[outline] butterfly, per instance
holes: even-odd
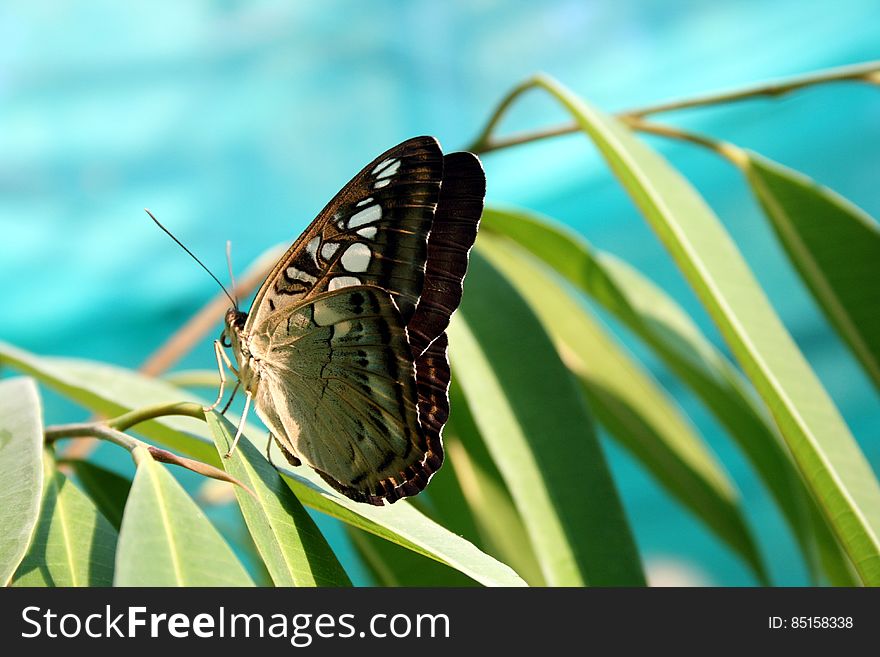
[[[248,314],[234,306],[226,313],[224,331],[214,348],[236,375],[247,396],[240,428],[251,404],[290,464],[310,466],[336,490],[355,501],[381,505],[421,492],[444,461],[441,433],[449,414],[448,388],[450,380],[446,328],[461,299],[469,252],[477,235],[485,191],[485,176],[479,159],[470,152],[443,153],[436,139],[425,136],[409,139],[380,155],[344,186],[274,266],[257,293]],[[237,367],[233,366],[223,348],[231,348]]]

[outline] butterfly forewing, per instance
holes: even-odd
[[[422,290],[428,237],[439,196],[443,167],[443,157],[438,143],[432,137],[420,137],[406,141],[379,156],[348,183],[324,209],[279,262],[258,293],[249,320],[249,326],[255,326],[274,310],[299,304],[320,293],[362,284],[378,286],[392,294],[405,322],[411,318]]]
[[[445,155],[432,137],[418,137],[394,147],[365,167],[325,208],[275,266],[258,293],[246,321],[241,313],[231,312],[227,319],[242,384],[253,396],[259,414],[291,464],[306,463],[343,494],[355,500],[380,504],[420,492],[444,461],[441,434],[449,415],[448,389],[450,377],[445,329],[460,301],[469,252],[476,236],[485,192],[485,178],[479,160],[469,152]]]

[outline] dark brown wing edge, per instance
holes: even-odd
[[[461,301],[463,280],[466,273],[469,253],[475,240],[483,207],[486,185],[484,171],[478,158],[471,153],[459,152],[444,156],[444,170],[438,204],[428,241],[424,288],[416,310],[406,327],[414,359],[420,425],[422,429],[419,446],[424,456],[401,473],[400,481],[388,479],[379,482],[375,492],[367,492],[343,485],[324,473],[317,471],[334,489],[354,500],[380,506],[420,493],[443,462],[442,430],[449,416],[448,390],[450,381],[450,369],[447,356],[448,339],[445,333],[452,315]]]
[[[472,153],[458,152],[443,156],[444,168],[438,203],[428,240],[423,290],[416,309],[407,326],[413,356],[418,357],[447,328],[452,314],[461,301],[463,280],[467,270],[469,252],[475,240],[482,211],[486,187],[485,175],[479,159]]]
[[[392,503],[403,497],[415,495],[426,487],[430,478],[443,464],[442,430],[449,416],[449,397],[450,369],[447,355],[448,339],[445,332],[452,314],[461,302],[463,281],[467,269],[469,252],[475,241],[482,212],[486,186],[484,171],[478,158],[471,153],[459,152],[444,156],[444,170],[438,204],[428,241],[424,288],[414,315],[406,326],[414,359],[418,400],[419,420],[422,430],[424,458],[406,469],[404,482],[396,485],[390,481],[383,481],[384,490],[379,491],[382,498]]]

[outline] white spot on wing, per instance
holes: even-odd
[[[364,272],[368,269],[371,256],[371,251],[368,246],[359,242],[350,245],[343,254],[341,258],[341,263],[346,270],[350,272]]]
[[[388,158],[377,164],[371,172],[374,176],[375,175],[387,168],[391,166],[395,166],[394,171],[395,173],[400,165],[400,160],[393,158]]]
[[[395,174],[400,167],[400,160],[395,160],[393,164],[384,171],[377,176],[377,178],[389,178]]]
[[[383,187],[389,184],[390,180],[391,179],[386,179],[382,180],[377,180],[375,184],[374,183],[374,188],[378,189]]]
[[[372,239],[376,236],[377,232],[377,226],[366,226],[357,231],[358,235],[359,235],[368,239]]]
[[[321,240],[320,236],[315,236],[306,246],[306,251],[311,257],[316,266],[318,266],[317,253],[318,248],[320,244]]]
[[[380,179],[389,178],[398,172],[402,162],[398,159],[392,162],[387,168],[376,176]]]
[[[356,204],[356,207],[361,207],[368,204],[372,203],[373,199],[374,198],[370,197],[367,198],[360,201]]]
[[[313,276],[294,267],[288,267],[286,271],[288,277],[293,280],[298,280],[307,283],[314,283],[317,279]]]
[[[339,243],[329,242],[325,242],[321,249],[321,255],[324,260],[328,260],[333,257],[340,245]]]
[[[361,283],[359,278],[351,276],[337,276],[331,280],[328,286],[329,291],[333,291],[347,287],[360,285]]]
[[[378,221],[382,216],[382,208],[378,205],[372,205],[351,216],[348,222],[349,229],[352,229],[367,223]]]

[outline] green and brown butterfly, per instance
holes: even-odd
[[[251,403],[290,464],[309,466],[338,491],[355,501],[381,505],[421,492],[444,461],[441,433],[449,414],[446,327],[460,302],[469,253],[476,237],[485,193],[485,175],[477,156],[464,151],[445,155],[433,137],[415,137],[395,146],[372,161],[340,191],[279,260],[258,291],[248,314],[234,306],[226,314],[224,331],[216,346],[218,355],[235,374],[247,398],[236,441]],[[231,348],[237,367],[231,362],[222,347]],[[214,409],[223,397],[222,386]]]

